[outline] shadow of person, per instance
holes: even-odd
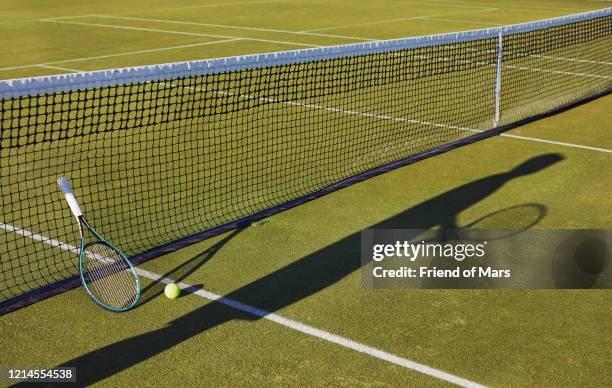
[[[77,367],[79,384],[90,385],[126,369],[177,345],[211,328],[235,319],[256,320],[301,300],[336,283],[361,267],[360,250],[360,233],[359,231],[225,295],[223,299],[203,306],[172,321],[165,327],[119,341],[67,361],[61,365]],[[528,160],[511,170],[482,178],[455,188],[408,209],[371,227],[380,229],[409,228],[428,229],[438,225],[454,228],[459,213],[487,197],[513,179],[540,171],[562,160],[562,156],[558,154],[545,154]]]

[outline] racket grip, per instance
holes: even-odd
[[[75,217],[79,217],[83,215],[79,205],[73,193],[69,183],[66,177],[64,175],[58,179],[57,183],[60,188],[64,194],[70,208]]]

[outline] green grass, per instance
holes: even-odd
[[[465,225],[488,214],[517,205],[536,204],[546,212],[536,228],[610,228],[612,208],[608,200],[610,154],[501,137],[497,137],[391,172],[272,217],[257,226],[219,236],[144,264],[145,268],[243,302],[487,385],[602,386],[611,378],[605,364],[610,349],[608,291],[500,290],[465,291],[417,290],[370,290],[362,288],[359,267],[359,230],[370,227],[425,227]],[[360,1],[355,3],[286,1],[205,7],[195,3],[106,2],[102,4],[9,2],[0,17],[0,29],[8,55],[0,59],[0,79],[64,72],[35,65],[42,63],[81,71],[205,58],[363,41],[367,38],[389,38],[436,33],[552,17],[600,7],[596,2],[566,1],[473,3],[448,0],[429,2]],[[438,385],[442,382],[236,311],[190,294],[172,302],[160,296],[161,286],[146,284],[142,305],[128,314],[106,314],[91,303],[82,290],[74,290],[0,318],[3,340],[0,349],[11,367],[77,365],[82,383],[112,386],[142,384],[229,385]],[[238,206],[227,209],[211,200],[227,182],[204,186],[205,190],[179,194],[146,177],[150,174],[172,176],[177,169],[189,168],[195,176],[199,164],[185,165],[194,156],[214,164],[201,150],[215,148],[216,139],[174,128],[158,127],[158,134],[136,129],[119,135],[87,136],[75,141],[73,132],[63,145],[78,151],[73,156],[34,143],[3,155],[3,174],[13,177],[3,182],[3,222],[23,221],[22,226],[74,245],[77,233],[59,193],[51,193],[52,178],[67,164],[79,165],[79,156],[97,147],[97,164],[88,166],[76,180],[91,187],[80,192],[86,209],[98,200],[108,211],[94,216],[103,226],[118,213],[139,216],[140,242],[114,231],[108,231],[132,252],[163,241],[169,231],[179,236],[245,211]],[[608,123],[610,96],[510,132],[515,134],[609,149]],[[19,272],[41,260],[65,273],[76,269],[65,266],[76,256],[28,244],[3,231],[0,253]],[[483,178],[510,170],[528,159],[550,153],[559,153],[565,159],[535,174],[484,186]],[[207,43],[219,38],[39,21],[38,19],[74,15],[66,21],[258,39],[140,53],[134,51]],[[302,31],[337,26],[319,33],[345,36],[331,37],[197,25],[106,18],[92,14],[150,18],[282,30]],[[380,106],[368,106],[358,99],[359,93],[323,99],[326,104],[358,110],[399,109],[389,104],[406,92],[401,82]],[[219,128],[219,134],[235,139],[237,148],[219,155],[217,161],[244,159],[244,127]],[[220,206],[195,225],[188,210],[168,220],[168,197],[181,209]],[[5,196],[9,187],[28,188],[28,196],[44,194],[32,213],[26,213],[23,197]],[[499,226],[519,225],[534,215],[512,211],[493,221]],[[314,174],[320,182],[327,179],[316,165],[291,166],[299,180]],[[329,114],[328,125],[365,126],[372,121]],[[439,92],[469,102],[471,88],[451,91],[451,85],[439,82]],[[126,182],[142,173],[144,178],[121,200],[108,190],[126,190]],[[156,140],[165,147],[148,150],[136,149],[135,139]],[[317,128],[304,126],[301,146],[308,150],[309,138]],[[384,138],[402,127],[390,123],[377,135]],[[194,147],[179,147],[185,140],[163,130],[185,135]],[[254,207],[264,191],[248,192]],[[476,118],[488,107],[469,105]],[[17,166],[39,160],[32,170],[22,171]],[[21,246],[29,262],[11,255]],[[269,148],[270,163],[284,143]],[[206,171],[221,176],[225,162]],[[50,178],[41,186],[33,178],[42,174]],[[489,125],[470,121],[471,115],[457,125]],[[270,124],[263,116],[255,124],[263,129]],[[146,159],[132,159],[134,151],[145,152]],[[144,212],[130,205],[135,201],[146,204]],[[252,116],[224,115],[251,122]],[[375,24],[359,24],[390,19],[406,19]],[[275,176],[261,175],[255,179],[273,181]],[[326,151],[342,144],[328,142]],[[194,102],[207,93],[194,93]],[[472,87],[484,81],[474,77]]]

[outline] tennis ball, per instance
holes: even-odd
[[[172,299],[173,299],[177,298],[180,294],[180,289],[178,285],[174,283],[169,283],[171,284],[167,284],[164,290],[164,292],[167,298]]]

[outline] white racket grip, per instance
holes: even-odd
[[[79,205],[73,193],[69,183],[66,177],[63,176],[58,179],[57,183],[63,192],[70,208],[75,217],[79,217],[83,215]]]

